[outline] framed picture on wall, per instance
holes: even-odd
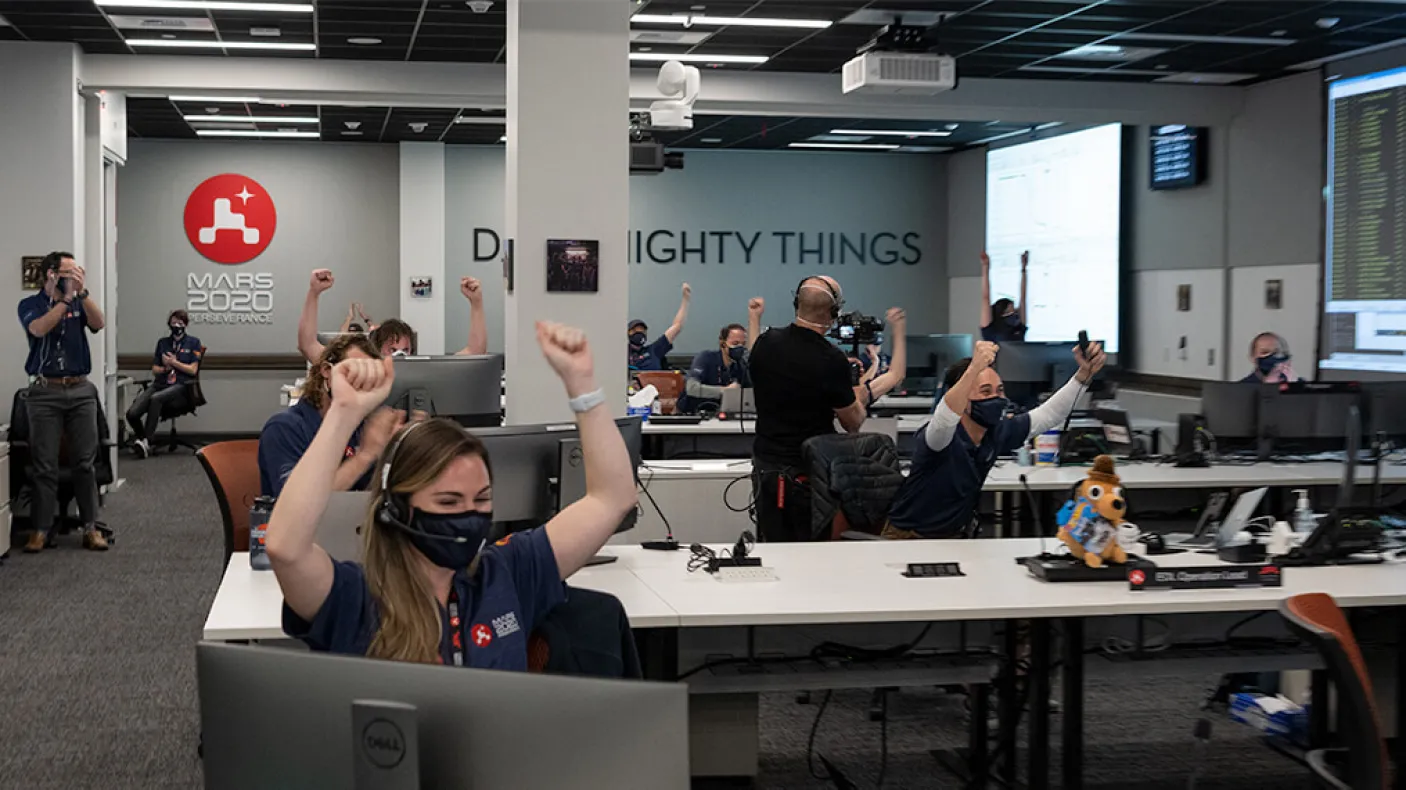
[[[22,276],[22,289],[36,291],[42,289],[45,277],[42,267],[45,256],[22,256],[21,260]]]
[[[1180,284],[1177,289],[1177,311],[1182,312],[1189,312],[1191,309],[1191,284]]]
[[[433,278],[429,276],[410,277],[411,298],[424,299],[432,298]]]
[[[1266,309],[1274,310],[1278,310],[1282,308],[1283,282],[1279,279],[1265,280],[1265,303]]]
[[[595,240],[571,240],[549,239],[547,243],[547,291],[552,292],[597,292],[599,272],[599,242]]]

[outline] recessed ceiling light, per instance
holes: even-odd
[[[791,142],[788,147],[795,148],[845,149],[878,150],[895,150],[901,146],[894,144],[860,143],[831,143],[809,142]]]
[[[240,96],[225,96],[221,97],[211,96],[183,96],[173,95],[167,97],[170,102],[213,103],[257,103],[261,101],[258,97]]]
[[[348,130],[357,130],[362,125],[360,121],[344,121],[344,125],[346,126]]]
[[[655,53],[631,52],[629,58],[634,61],[657,62],[664,62],[672,60],[683,62],[699,62],[713,64],[759,64],[767,62],[769,58],[765,56],[739,55],[711,55],[703,53]]]
[[[371,46],[382,44],[382,39],[374,37],[353,37],[346,39],[346,43],[354,45]]]
[[[249,28],[249,35],[252,37],[281,37],[281,29],[277,27],[259,26]]]
[[[1330,29],[1339,24],[1341,18],[1333,17],[1323,17],[1316,20],[1314,24],[1321,29]]]
[[[915,137],[943,137],[950,136],[951,131],[921,131],[887,130],[839,129],[832,129],[829,134],[840,135],[890,136]]]
[[[422,133],[426,130],[428,125],[427,122],[411,122],[407,124],[413,132],[418,134]]]
[[[681,14],[674,15],[656,14],[637,14],[631,17],[632,22],[651,24],[675,24],[685,26],[701,25],[706,26],[736,26],[820,29],[829,28],[833,23],[829,20],[750,17],[734,17]]]
[[[701,138],[699,142],[705,143],[714,144],[723,142],[723,139],[718,137],[709,137],[705,138]]]
[[[690,10],[700,12],[706,10],[706,5],[698,4],[690,6]]]
[[[944,125],[944,128],[949,131],[953,131],[959,128],[960,124],[956,123],[949,123]]]
[[[201,10],[232,11],[256,11],[294,13],[311,13],[315,10],[311,3],[249,2],[239,2],[235,0],[95,0],[96,5],[104,7]]]
[[[184,120],[188,122],[231,122],[276,124],[281,123],[300,124],[319,123],[319,118],[315,117],[279,116],[244,116],[194,115],[185,115]]]
[[[1271,31],[1269,35],[1273,37],[1281,37],[1287,35],[1288,31],[1285,29],[1278,29]]]
[[[169,33],[166,33],[161,36],[164,39],[174,39],[177,37],[173,34]]]
[[[1154,82],[1165,83],[1187,83],[1194,84],[1227,85],[1253,78],[1258,75],[1251,73],[1205,72],[1179,72],[1162,75]]]
[[[637,52],[648,52],[652,51],[652,47],[643,46],[638,48]]]
[[[1108,44],[1086,44],[1057,54],[1052,57],[1097,61],[1120,62],[1129,62],[1143,59],[1166,52],[1166,48],[1146,47],[1130,47]]]
[[[320,133],[315,131],[280,130],[276,131],[246,130],[228,130],[203,129],[195,131],[199,137],[259,137],[282,138],[296,138],[307,139],[320,137]]]
[[[126,43],[133,46],[168,48],[265,50],[315,51],[317,45],[310,43],[237,41],[197,40],[133,39],[127,39]]]

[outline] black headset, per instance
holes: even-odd
[[[414,531],[410,525],[412,514],[408,498],[392,492],[389,486],[389,476],[393,461],[406,437],[422,423],[414,422],[399,433],[383,453],[380,473],[381,499],[375,515],[378,523],[408,531]]]
[[[830,318],[837,319],[843,309],[844,301],[843,296],[826,280],[819,275],[811,275],[802,279],[798,284],[793,296],[793,308],[799,313],[799,292],[807,281],[814,279],[822,283],[831,296],[832,302],[830,309]]]

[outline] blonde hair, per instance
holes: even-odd
[[[387,449],[375,468],[370,509],[363,530],[364,566],[368,587],[379,609],[379,625],[367,653],[368,657],[422,663],[439,663],[442,626],[435,595],[421,572],[418,553],[405,530],[377,521],[377,513],[386,496],[398,497],[402,505],[400,516],[410,519],[409,496],[431,484],[457,458],[474,455],[489,463],[484,445],[455,422],[434,418],[421,424],[408,425],[387,445]],[[384,489],[382,476],[385,464],[391,464]]]
[[[312,406],[320,410],[325,406],[328,400],[329,379],[323,366],[333,366],[345,359],[351,349],[356,349],[372,359],[380,358],[380,351],[363,335],[350,335],[344,334],[334,339],[325,346],[317,361],[311,365],[299,393],[299,399],[306,401]]]

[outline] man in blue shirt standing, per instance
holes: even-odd
[[[151,453],[149,439],[156,431],[164,411],[182,409],[187,402],[187,383],[196,378],[203,353],[203,347],[199,339],[185,333],[190,318],[185,310],[177,309],[168,316],[169,335],[158,340],[152,362],[151,371],[154,377],[150,385],[139,394],[127,411],[126,418],[136,437],[132,444],[133,453],[139,458],[147,458]]]
[[[1079,368],[1074,377],[1044,403],[1030,412],[1008,418],[1004,417],[1008,404],[1001,379],[992,366],[999,348],[994,342],[980,341],[975,344],[973,357],[954,364],[945,374],[944,394],[930,420],[917,434],[910,472],[891,505],[889,522],[881,534],[891,539],[960,537],[969,533],[985,478],[1000,455],[1015,450],[1032,437],[1062,424],[1085,387],[1106,361],[1099,343],[1089,343],[1087,360],[1076,347],[1073,353]]]
[[[95,334],[105,327],[104,314],[85,287],[84,272],[71,253],[55,251],[46,256],[42,265],[46,281],[41,292],[19,301],[18,317],[26,332],[29,349],[25,369],[32,382],[24,395],[28,422],[34,496],[31,511],[32,533],[23,551],[33,554],[43,550],[56,514],[60,443],[65,437],[73,467],[72,479],[83,531],[83,546],[89,550],[106,551],[109,543],[96,526],[99,504],[94,467],[99,444],[99,402],[97,389],[88,379],[92,367],[86,330]]]
[[[648,326],[643,320],[635,319],[628,324],[627,333],[629,341],[628,359],[631,371],[657,371],[666,369],[666,356],[672,350],[674,342],[686,322],[691,296],[691,286],[685,282],[682,287],[682,298],[680,306],[671,324],[660,337],[655,339],[652,343],[648,341]]]

